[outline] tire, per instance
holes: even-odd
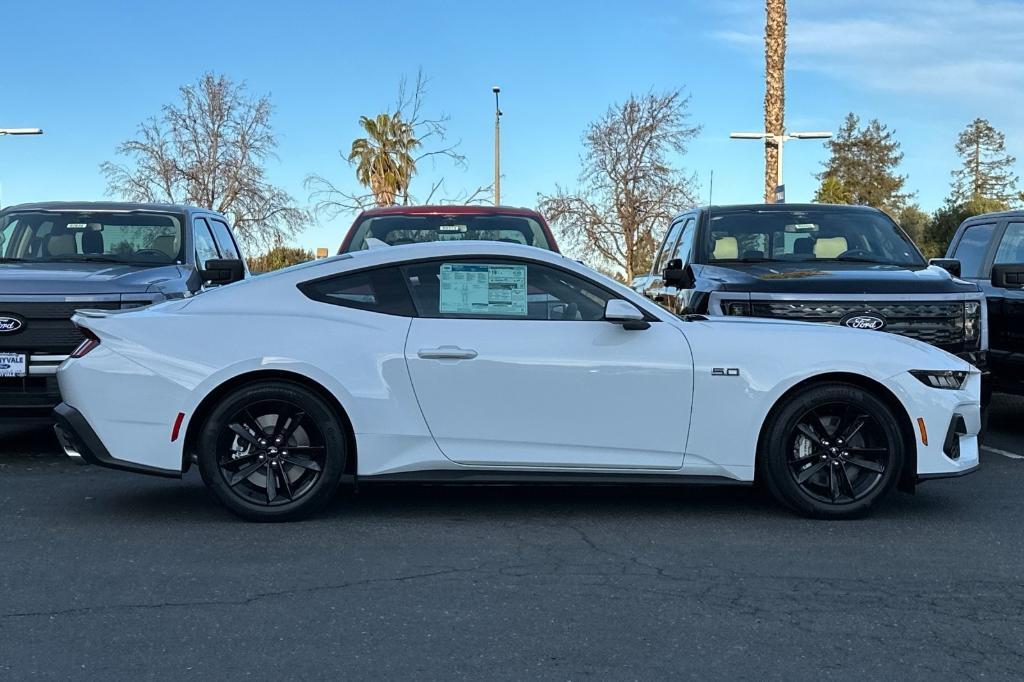
[[[811,386],[790,397],[775,409],[769,418],[758,459],[758,476],[775,499],[797,513],[814,518],[840,519],[861,517],[890,492],[898,481],[905,457],[906,447],[897,416],[889,406],[871,392],[857,386],[841,383],[824,383]]]
[[[204,482],[221,503],[237,515],[249,520],[261,522],[293,521],[304,518],[323,508],[337,492],[347,457],[347,430],[332,407],[314,391],[286,381],[269,381],[243,386],[221,399],[203,424],[198,441],[198,464]]]

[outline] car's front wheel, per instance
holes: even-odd
[[[775,411],[766,430],[759,459],[759,477],[777,500],[801,514],[822,518],[847,518],[861,516],[890,491],[897,481],[903,464],[905,447],[897,419],[892,409],[871,392],[851,384],[827,383],[812,386],[794,395]]]
[[[347,453],[345,428],[330,405],[315,392],[296,384],[275,381],[244,386],[224,397],[206,419],[198,441],[199,467],[203,480],[221,502],[238,515],[254,521],[287,521],[305,517],[323,507],[336,493],[344,467]]]

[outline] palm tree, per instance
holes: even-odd
[[[400,114],[381,113],[374,118],[360,117],[360,125],[367,133],[366,137],[358,138],[353,141],[348,160],[356,165],[357,180],[372,191],[377,206],[393,205],[400,196],[404,203],[408,202],[408,190],[411,179],[416,171],[416,160],[412,153],[421,143],[415,134],[413,126],[403,120]]]
[[[765,131],[770,134],[780,135],[784,134],[784,68],[786,48],[786,0],[766,0],[765,57],[765,97],[764,101]],[[765,202],[774,202],[779,156],[779,146],[766,140],[765,153]]]

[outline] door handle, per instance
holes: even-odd
[[[474,359],[478,355],[476,351],[471,349],[463,349],[456,346],[441,346],[441,347],[429,349],[420,349],[417,356],[423,359],[449,360],[470,359]]]

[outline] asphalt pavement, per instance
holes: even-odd
[[[380,679],[853,679],[1020,679],[1024,674],[1024,423],[1021,400],[997,400],[981,472],[961,479],[927,482],[914,495],[896,494],[867,519],[847,522],[812,521],[792,516],[749,488],[543,487],[470,488],[447,486],[377,488],[341,494],[326,513],[301,524],[259,525],[238,521],[212,501],[194,472],[180,482],[70,464],[46,430],[8,434],[0,443],[0,679]]]

